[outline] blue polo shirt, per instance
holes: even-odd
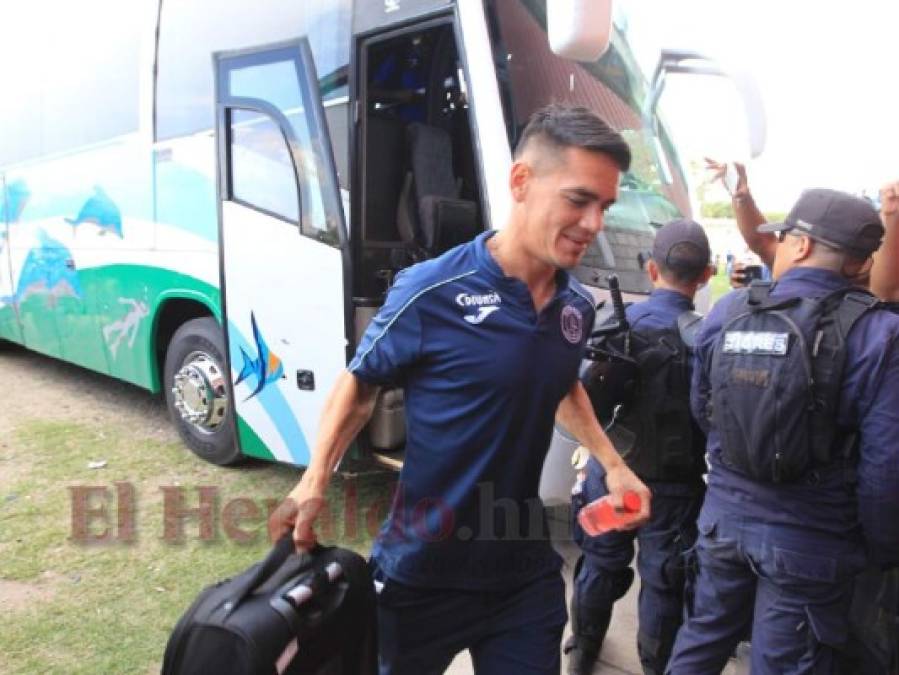
[[[485,247],[489,232],[436,258],[411,267],[398,275],[383,307],[366,331],[348,370],[370,384],[404,386],[407,433],[404,463],[391,511],[375,543],[372,556],[387,576],[405,584],[424,587],[498,590],[516,587],[560,567],[561,561],[549,542],[538,486],[559,403],[574,385],[595,311],[591,296],[563,270],[556,274],[556,294],[538,315],[526,284],[505,275]]]
[[[721,509],[772,525],[784,524],[849,539],[864,536],[872,561],[899,565],[899,392],[899,317],[885,310],[866,313],[856,324],[847,339],[847,356],[838,413],[839,425],[860,430],[860,441],[857,484],[849,483],[842,471],[823,472],[817,485],[804,482],[782,485],[755,482],[725,467],[721,461],[721,444],[715,427],[709,430],[707,447],[710,466],[706,506]],[[704,414],[708,381],[705,372],[728,309],[738,296],[733,292],[720,300],[706,318],[697,340],[691,397],[692,408],[696,418],[706,424]],[[819,297],[848,285],[843,278],[826,270],[811,268],[795,268],[784,274],[772,291],[772,298]]]

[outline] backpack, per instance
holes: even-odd
[[[814,468],[827,466],[853,455],[858,430],[840,428],[836,421],[846,356],[846,338],[859,317],[880,304],[876,298],[864,290],[844,288],[820,298],[771,298],[772,282],[755,282],[747,289],[741,290],[739,300],[733,303],[725,318],[707,366],[710,405],[706,413],[720,436],[722,464],[759,482],[780,483],[796,482]]]
[[[166,644],[162,675],[248,674],[295,675],[374,675],[377,671],[376,602],[373,584],[365,559],[351,551],[333,547],[317,547],[308,553],[296,555],[291,537],[287,535],[279,541],[265,559],[235,577],[218,582],[202,591],[178,622]]]
[[[694,482],[704,473],[705,437],[693,420],[690,409],[689,359],[702,316],[688,310],[678,317],[677,326],[665,329],[645,329],[638,326],[603,337],[592,345],[587,354],[594,361],[585,371],[583,381],[598,418],[607,428],[610,438],[631,469],[644,480],[674,482]]]

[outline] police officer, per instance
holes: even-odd
[[[849,284],[868,264],[884,233],[880,218],[868,202],[837,191],[817,189],[804,192],[783,223],[761,225],[760,230],[778,237],[773,263],[774,287],[758,283],[725,296],[708,315],[697,341],[692,403],[695,416],[708,424],[708,489],[698,522],[698,577],[686,621],[678,634],[669,667],[671,673],[720,673],[739,638],[752,626],[752,673],[834,673],[836,652],[846,643],[853,579],[868,561],[883,566],[899,564],[899,443],[899,317],[879,307],[874,297]]]
[[[634,539],[639,541],[638,567],[640,579],[638,650],[644,673],[663,673],[682,619],[685,576],[684,554],[696,539],[695,522],[702,502],[705,437],[690,415],[689,389],[690,383],[688,345],[701,317],[693,311],[693,296],[711,275],[709,242],[702,227],[691,220],[675,220],[664,225],[657,233],[646,269],[654,289],[646,301],[626,307],[631,352],[644,371],[639,373],[640,389],[609,432],[628,464],[653,491],[652,519],[637,531],[613,531],[594,537],[585,534],[575,520],[575,538],[583,553],[576,566],[572,599],[572,636],[565,646],[569,656],[568,673],[583,675],[591,674],[611,619],[613,604],[626,593],[633,579]],[[573,497],[573,511],[606,494],[602,466],[590,459],[583,487]],[[588,368],[584,379],[591,397],[604,395],[604,382],[592,383],[592,370]]]
[[[606,467],[606,485],[620,505],[627,490],[635,489],[646,503],[640,518],[648,517],[649,492],[621,460],[599,426],[577,374],[594,314],[592,299],[565,270],[577,265],[602,225],[604,212],[617,198],[620,173],[628,167],[631,153],[621,137],[587,109],[552,106],[537,111],[521,136],[509,179],[513,209],[504,227],[402,272],[332,392],[307,471],[268,524],[273,535],[291,528],[297,545],[306,548],[315,540],[313,525],[323,506],[326,485],[346,447],[367,422],[380,386],[402,384],[406,393],[407,438],[404,463],[391,512],[376,541],[372,557],[375,580],[379,583],[378,608],[381,673],[385,675],[424,675],[443,672],[458,652],[469,649],[477,674],[558,674],[562,631],[567,620],[560,560],[548,540],[537,487],[556,415]]]

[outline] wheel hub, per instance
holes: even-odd
[[[175,407],[184,420],[202,432],[209,433],[214,431],[223,423],[228,404],[228,395],[223,372],[213,358],[202,352],[194,352],[185,359],[183,365],[174,375],[172,391]]]

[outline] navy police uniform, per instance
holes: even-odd
[[[739,639],[752,627],[752,673],[788,673],[833,672],[835,652],[846,644],[853,580],[869,559],[881,565],[899,564],[899,446],[896,441],[899,419],[899,317],[876,309],[861,316],[847,335],[845,369],[839,384],[835,423],[842,430],[857,430],[857,449],[851,461],[821,466],[791,482],[769,482],[756,479],[737,469],[723,451],[722,430],[713,422],[708,433],[709,478],[706,498],[698,520],[699,535],[696,547],[698,574],[693,602],[687,607],[687,620],[678,635],[669,668],[670,673],[720,673]],[[710,372],[724,322],[747,296],[740,290],[720,300],[707,317],[697,341],[691,402],[697,419],[706,419],[709,409]],[[773,301],[795,298],[820,298],[848,287],[845,278],[823,269],[799,266],[784,273],[769,295]],[[789,424],[796,410],[753,410],[761,416],[778,415],[777,429]],[[768,383],[749,373],[740,375],[767,389]]]
[[[633,572],[630,565],[634,557],[634,540],[639,542],[637,566],[641,581],[638,611],[639,616],[638,649],[644,673],[662,673],[670,655],[676,633],[682,621],[685,574],[684,554],[694,543],[696,536],[696,521],[704,490],[701,469],[676,481],[650,480],[641,475],[653,494],[651,519],[636,531],[613,531],[594,537],[585,534],[575,519],[574,528],[575,539],[583,553],[575,572],[573,606],[575,634],[567,648],[572,648],[579,639],[585,642],[577,647],[596,654],[606,633],[614,603],[626,593],[633,580]],[[678,318],[693,309],[692,300],[678,291],[656,288],[645,301],[627,306],[626,314],[631,330],[677,329]],[[587,464],[587,476],[581,492],[572,498],[575,515],[581,506],[607,494],[602,467],[592,457]]]
[[[375,579],[380,582],[379,619],[382,673],[420,675],[443,672],[457,652],[469,648],[477,673],[558,674],[561,633],[567,620],[560,557],[551,547],[537,488],[558,405],[575,383],[595,309],[588,293],[564,271],[557,271],[555,295],[538,315],[526,284],[505,276],[486,248],[487,234],[399,274],[385,304],[364,335],[349,369],[360,380],[380,386],[404,386],[408,429],[404,464],[390,513],[375,542],[372,558]]]

